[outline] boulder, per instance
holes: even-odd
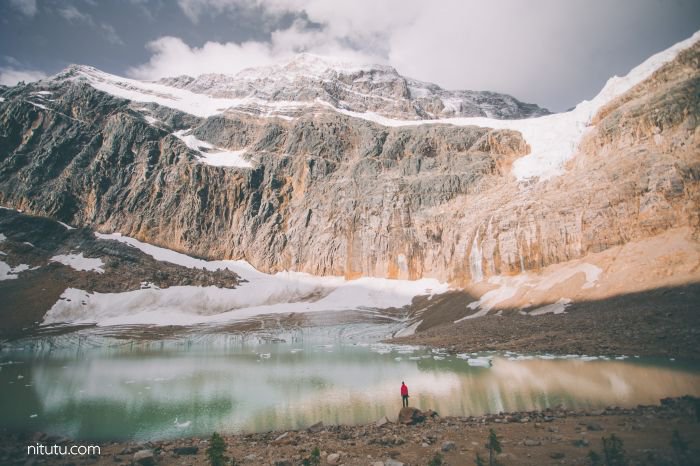
[[[317,433],[325,429],[323,422],[321,421],[320,421],[308,427],[307,431],[311,433]]]
[[[382,427],[386,425],[391,423],[391,421],[385,416],[383,416],[383,417],[376,421],[376,427]]]
[[[398,423],[408,425],[413,425],[424,422],[426,417],[421,411],[415,408],[409,407],[405,407],[401,409],[398,418]]]
[[[142,466],[154,466],[156,463],[153,450],[140,450],[135,453],[133,457],[133,462]]]
[[[384,466],[404,466],[404,463],[401,462],[394,459],[389,459],[385,461],[384,462]]]
[[[457,448],[455,442],[451,441],[446,441],[442,443],[441,450],[443,452],[448,452],[453,450]]]
[[[338,465],[340,461],[340,454],[336,453],[332,453],[327,456],[326,461],[328,465]]]
[[[195,446],[181,446],[179,447],[175,447],[173,450],[174,453],[178,455],[195,455],[198,453],[199,447]]]

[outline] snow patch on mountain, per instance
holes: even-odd
[[[449,286],[434,279],[423,279],[415,281],[382,279],[367,277],[349,281],[341,277],[319,277],[297,272],[282,272],[272,275],[260,272],[244,261],[205,261],[116,234],[95,234],[99,238],[117,240],[138,248],[158,260],[193,268],[211,270],[230,269],[246,280],[233,290],[214,287],[178,286],[165,289],[151,288],[121,293],[90,293],[76,289],[68,289],[45,315],[43,324],[89,322],[103,326],[135,324],[166,325],[190,325],[198,323],[215,323],[245,319],[261,315],[281,313],[381,309],[410,305],[414,296],[446,292]]]
[[[199,139],[193,135],[189,134],[190,130],[180,130],[172,134],[181,140],[191,149],[199,153],[199,161],[206,164],[214,166],[248,168],[253,168],[253,164],[243,157],[245,150],[230,151],[225,149],[218,148],[207,142]]]
[[[73,66],[53,79],[82,79],[97,89],[133,101],[154,103],[202,117],[207,117],[232,110],[257,116],[290,118],[323,108],[386,126],[398,126],[432,124],[470,125],[519,131],[530,146],[531,152],[513,162],[512,174],[519,180],[533,179],[546,180],[562,173],[564,163],[572,157],[592,118],[601,107],[649,77],[653,72],[674,59],[679,52],[691,46],[700,39],[700,31],[689,38],[651,57],[624,76],[611,78],[595,98],[582,102],[569,112],[531,118],[507,120],[487,117],[497,113],[500,106],[522,105],[510,97],[488,92],[476,93],[469,91],[444,91],[435,85],[401,77],[393,68],[379,65],[358,66],[308,54],[303,54],[284,64],[245,70],[234,76],[210,74],[194,78],[185,76],[165,79],[158,82],[146,82],[114,76],[90,67]],[[461,107],[468,104],[477,106],[482,117],[435,118],[444,114],[459,114]],[[406,115],[406,108],[421,110],[410,119],[394,118],[395,115]],[[224,163],[217,156],[208,160],[214,164]],[[517,111],[510,109],[509,114],[517,115]]]
[[[103,268],[104,264],[100,258],[88,258],[84,257],[82,252],[78,254],[55,255],[49,260],[52,262],[58,262],[68,266],[78,271],[90,271],[99,273],[103,273],[105,272]]]

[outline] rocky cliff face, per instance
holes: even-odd
[[[696,236],[699,226],[700,133],[697,129],[700,45],[694,44],[633,89],[610,102],[598,112],[564,174],[542,181],[518,181],[511,173],[512,164],[531,152],[530,142],[517,130],[446,124],[387,126],[319,105],[296,116],[264,117],[235,100],[246,92],[268,99],[269,75],[249,72],[224,85],[219,77],[168,80],[148,89],[147,99],[138,83],[80,80],[82,71],[73,69],[54,79],[7,90],[0,106],[0,203],[69,222],[121,233],[170,248],[209,258],[242,258],[264,271],[291,269],[322,275],[373,276],[404,278],[434,277],[460,284],[479,282],[494,274],[512,274],[578,258],[679,227],[690,227]],[[404,89],[399,81],[378,81],[376,72],[356,70],[339,78],[335,88],[369,95],[348,108],[412,118],[445,114],[443,110],[417,106],[411,82]],[[205,116],[201,100],[191,114],[177,109],[182,102],[169,104],[180,92],[217,99]],[[217,166],[208,157],[235,153],[253,167]],[[318,99],[330,83],[323,81],[299,101]],[[405,98],[402,105],[376,106],[387,95]],[[514,116],[507,105],[491,102],[502,110],[501,118]],[[117,95],[132,96],[131,101],[103,92],[107,84]]]

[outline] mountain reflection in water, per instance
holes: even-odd
[[[671,361],[550,359],[519,360],[502,356],[493,357],[491,367],[471,367],[466,360],[421,349],[359,344],[315,345],[307,342],[228,347],[202,346],[105,351],[98,348],[72,354],[68,351],[39,355],[2,352],[0,376],[0,394],[3,415],[0,426],[11,430],[38,430],[77,438],[141,440],[190,435],[209,435],[212,431],[235,432],[302,428],[321,420],[327,424],[353,424],[371,422],[385,415],[395,418],[401,406],[398,387],[403,379],[409,387],[411,405],[449,415],[479,415],[490,412],[534,410],[562,404],[568,408],[582,408],[654,404],[666,396],[700,395],[700,370]]]

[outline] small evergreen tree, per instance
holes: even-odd
[[[493,429],[490,429],[488,440],[486,446],[489,451],[489,466],[494,466],[496,463],[495,458],[495,454],[498,454],[502,452],[502,447],[500,441],[499,441],[495,432]]]
[[[433,457],[429,462],[427,466],[441,466],[444,464],[442,455],[440,453],[436,453]]]
[[[671,444],[676,460],[680,464],[684,464],[684,461],[688,452],[689,442],[685,441],[680,435],[677,429],[674,429],[671,440]]]
[[[226,445],[224,439],[216,432],[214,432],[210,439],[208,448],[206,450],[206,455],[209,462],[211,466],[225,466],[229,459],[225,455]]]
[[[622,440],[613,433],[610,438],[602,437],[603,447],[603,454],[606,466],[627,466],[628,462],[626,458]]]
[[[486,466],[485,460],[478,454],[480,453],[476,453],[475,461],[475,465],[478,466]]]
[[[315,447],[311,452],[310,456],[307,458],[302,461],[303,466],[320,466],[321,462],[320,453],[319,447]]]
[[[587,456],[589,460],[590,464],[590,466],[603,466],[602,459],[600,455],[594,451],[590,450]]]

